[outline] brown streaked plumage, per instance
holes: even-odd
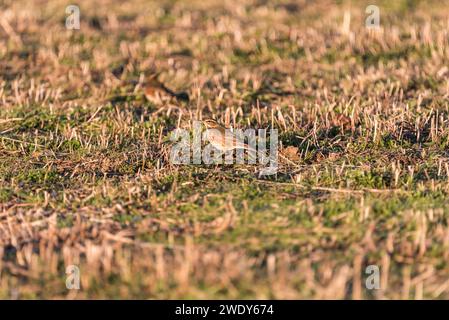
[[[236,149],[239,149],[254,150],[234,136],[229,130],[226,135],[227,128],[221,125],[216,121],[212,119],[206,119],[202,121],[206,128],[206,137],[209,142],[217,149],[224,152]]]
[[[153,102],[158,103],[164,100],[175,98],[178,100],[188,102],[190,98],[186,92],[181,92],[177,93],[168,88],[161,82],[158,79],[159,74],[155,73],[150,75],[147,79],[144,88],[144,92],[145,96],[148,100]]]

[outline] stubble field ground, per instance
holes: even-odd
[[[80,1],[81,21],[80,30],[65,29],[66,1],[0,1],[0,298],[208,298],[449,299],[449,160],[448,156],[449,132],[449,3],[445,1],[215,1]],[[260,178],[255,165],[173,165],[169,160],[168,134],[177,127],[190,128],[193,120],[211,117],[238,128],[278,128],[281,150],[297,165],[282,163],[276,176]],[[156,104],[145,100],[141,90],[145,75],[153,69],[161,72],[160,79],[173,90],[187,90],[191,102],[165,101]],[[365,27],[365,7],[371,3],[380,6],[380,29],[373,30]],[[81,290],[67,290],[65,270],[71,264],[80,268]],[[366,268],[372,264],[380,270],[380,290],[366,289]]]

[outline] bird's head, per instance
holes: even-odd
[[[216,120],[212,119],[206,119],[202,121],[204,122],[203,123],[207,129],[213,129],[222,128],[222,127]]]

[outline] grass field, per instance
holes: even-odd
[[[65,29],[66,7],[71,1],[0,1],[0,298],[42,299],[65,298],[192,298],[317,299],[449,299],[449,1],[266,1],[262,0],[196,1],[79,1],[82,22],[79,30]],[[168,136],[175,127],[191,128],[192,120],[211,117],[238,128],[278,128],[281,153],[288,151],[295,164],[281,162],[277,176],[259,178],[256,165],[175,165],[170,162]],[[189,92],[191,102],[165,101],[156,104],[145,99],[141,88],[149,71],[161,71],[160,78],[170,89]],[[373,30],[365,27],[365,7],[371,3],[380,7],[380,28]],[[65,270],[71,264],[80,268],[81,290],[67,290]],[[380,269],[380,290],[369,290],[365,285],[370,264]]]

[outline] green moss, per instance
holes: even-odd
[[[79,140],[73,138],[65,141],[61,144],[60,149],[62,152],[68,152],[72,153],[72,152],[80,150],[82,148],[81,143]]]
[[[12,190],[5,188],[0,188],[0,202],[6,202],[10,201],[13,197],[14,196],[14,192]]]

